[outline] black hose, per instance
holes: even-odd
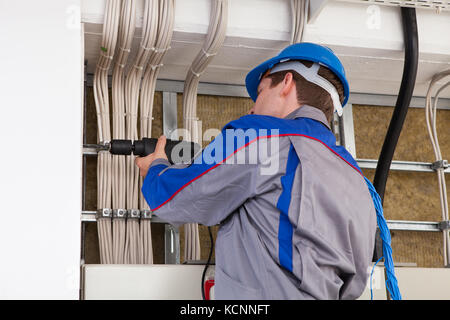
[[[390,167],[398,140],[408,111],[414,88],[416,79],[418,64],[418,34],[416,14],[415,8],[409,8],[401,7],[401,13],[405,50],[405,54],[403,74],[398,96],[391,120],[384,142],[379,158],[375,173],[373,184],[383,203],[386,184]],[[374,260],[377,255],[377,249],[375,249]]]
[[[418,35],[417,28],[416,13],[414,8],[406,8],[402,7],[401,9],[405,48],[405,56],[403,74],[401,85],[393,114],[380,155],[377,166],[374,179],[374,185],[383,202],[386,183],[388,176],[390,167],[394,153],[408,110],[415,84],[418,62]]]

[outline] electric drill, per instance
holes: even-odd
[[[149,154],[154,152],[158,139],[156,138],[144,138],[141,140],[130,140],[114,139],[107,145],[105,147],[111,154],[118,155],[129,155],[133,154],[137,156],[146,156]],[[171,164],[184,162],[182,163],[190,162],[195,155],[202,148],[199,144],[192,142],[166,139],[165,151],[167,155],[168,159]],[[175,147],[176,148],[175,153],[171,154]]]

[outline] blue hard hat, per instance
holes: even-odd
[[[314,43],[303,42],[288,46],[284,49],[276,56],[262,63],[249,72],[246,77],[246,87],[249,95],[255,102],[257,98],[257,88],[262,76],[265,72],[273,67],[278,63],[290,60],[303,60],[316,62],[326,67],[336,74],[342,83],[344,91],[344,100],[341,106],[345,105],[349,97],[349,87],[344,68],[341,62],[331,49]]]

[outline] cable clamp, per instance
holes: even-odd
[[[101,208],[103,209],[98,209],[96,215],[96,219],[109,218],[113,217],[112,216],[112,210],[108,208]]]
[[[119,50],[126,52],[131,52],[131,50],[126,48],[119,47]]]
[[[113,209],[112,212],[112,217],[115,219],[125,219],[127,216],[127,210],[125,209]]]
[[[167,51],[172,48],[171,47],[170,45],[169,47],[165,48],[154,48],[153,46],[153,51],[156,53],[162,53]]]
[[[141,215],[141,219],[151,219],[152,217],[152,211],[147,209],[143,209],[145,210],[140,210]]]
[[[113,60],[113,56],[106,55],[102,53],[100,53],[100,55],[108,59]]]
[[[141,121],[147,121],[151,119],[152,120],[154,120],[154,117],[153,116],[149,117],[151,116],[142,116],[140,117]]]
[[[133,67],[139,70],[143,70],[145,68],[141,67],[143,66],[133,65]]]
[[[104,71],[108,71],[109,69],[110,68],[105,68],[101,66],[98,64],[97,63],[96,68],[97,68]]]
[[[450,228],[450,221],[448,220],[444,220],[446,221],[442,221],[438,223],[438,228],[442,231],[449,230]]]
[[[203,54],[207,57],[209,57],[217,55],[217,51],[216,53],[212,53],[206,52],[204,48],[202,48],[202,50]]]
[[[140,210],[136,209],[128,209],[127,211],[127,215],[128,219],[139,219],[140,217]]]
[[[449,165],[447,160],[439,160],[431,164],[431,169],[437,171],[439,169],[446,169],[450,166]]]
[[[118,118],[122,117],[125,117],[126,113],[124,112],[116,111],[112,111],[113,118],[114,117],[120,117]]]
[[[109,151],[110,149],[110,141],[100,141],[98,144],[98,153],[105,151]]]
[[[148,51],[154,51],[155,49],[155,47],[146,47],[141,43],[140,42],[140,46],[143,50]]]
[[[124,112],[126,113],[124,113],[125,117],[129,118],[128,117],[138,118],[136,117],[138,117],[137,113]]]
[[[150,65],[150,67],[153,71],[154,70],[158,68],[163,66],[165,64],[160,63],[162,64],[154,65]]]
[[[190,71],[192,74],[199,78],[202,74],[204,72],[196,73],[191,67]]]

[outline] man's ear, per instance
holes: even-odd
[[[283,87],[281,93],[282,95],[287,96],[290,92],[295,86],[295,82],[293,78],[293,76],[291,72],[287,72],[285,75],[282,84],[283,82]]]

